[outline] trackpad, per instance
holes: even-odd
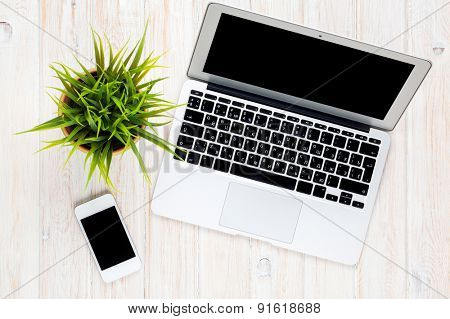
[[[230,183],[220,219],[220,225],[226,227],[251,234],[286,243],[292,243],[300,213],[302,206],[301,201],[287,195],[281,195],[265,190],[253,187],[235,183]]]

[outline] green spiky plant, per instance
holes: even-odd
[[[147,21],[143,35],[130,52],[127,47],[128,42],[115,53],[106,37],[108,50],[105,50],[101,37],[92,29],[96,69],[90,71],[75,57],[81,70],[77,71],[61,63],[56,63],[50,66],[64,88],[51,87],[62,94],[60,99],[53,95],[49,95],[58,107],[58,116],[29,130],[20,133],[40,131],[54,129],[62,129],[65,134],[63,138],[45,142],[48,144],[42,150],[57,146],[71,146],[66,163],[78,148],[87,153],[84,164],[85,168],[90,158],[90,163],[87,173],[86,186],[91,179],[96,168],[107,185],[115,188],[109,176],[110,168],[113,154],[131,149],[136,157],[147,181],[151,182],[143,160],[136,145],[136,140],[140,137],[174,155],[176,146],[159,137],[155,127],[162,126],[171,122],[166,112],[178,106],[161,98],[161,94],[153,91],[155,84],[166,78],[156,78],[143,83],[144,77],[155,68],[160,67],[157,63],[160,56],[154,56],[153,52],[143,57],[144,43],[148,25]],[[110,56],[105,58],[106,53]]]

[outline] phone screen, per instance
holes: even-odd
[[[113,206],[90,216],[84,218],[80,220],[101,269],[104,270],[123,262],[136,256],[133,249],[116,208]]]

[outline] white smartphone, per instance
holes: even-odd
[[[78,206],[75,209],[75,214],[93,255],[102,278],[106,282],[111,282],[134,272],[138,271],[141,267],[141,262],[127,230],[123,222],[113,195],[107,194]]]

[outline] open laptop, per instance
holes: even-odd
[[[183,86],[179,101],[188,105],[176,111],[169,141],[178,145],[177,158],[166,153],[158,178],[152,202],[152,211],[159,215],[224,232],[263,240],[277,246],[348,264],[356,264],[360,256],[389,148],[390,138],[386,132],[394,128],[431,66],[429,61],[252,13],[217,4],[209,4],[188,71],[189,80]]]

